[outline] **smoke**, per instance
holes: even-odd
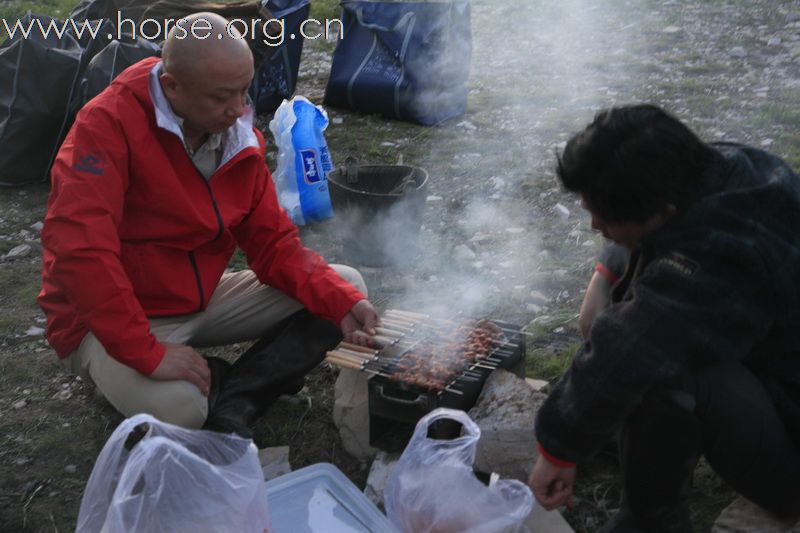
[[[578,284],[587,281],[586,265],[596,246],[579,206],[558,188],[553,173],[556,151],[570,135],[584,126],[598,109],[617,103],[618,85],[627,79],[623,57],[632,25],[618,11],[588,0],[564,0],[557,2],[533,2],[529,0],[471,1],[471,32],[453,37],[444,32],[436,43],[442,53],[408,65],[411,77],[437,82],[449,99],[463,98],[463,89],[469,93],[467,114],[398,142],[398,152],[431,172],[421,229],[416,214],[405,217],[395,209],[374,220],[369,231],[379,235],[380,255],[388,260],[376,273],[392,307],[441,316],[513,318],[523,324],[565,299],[564,276],[573,270]],[[439,105],[428,95],[432,83],[426,83],[420,110]],[[559,258],[562,243],[577,251]],[[462,85],[458,74],[468,72],[469,80]],[[568,298],[580,297],[574,289]],[[442,41],[452,37],[452,47]]]

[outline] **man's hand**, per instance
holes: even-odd
[[[599,314],[610,305],[611,295],[611,284],[606,277],[598,272],[594,272],[586,291],[580,310],[579,322],[581,333],[584,339],[588,339],[590,330],[594,321]]]
[[[208,395],[210,387],[210,372],[206,360],[193,349],[186,345],[170,343],[162,343],[167,348],[162,361],[150,375],[151,378],[159,380],[183,380],[188,381],[197,387],[204,396]]]
[[[528,483],[533,492],[536,499],[547,511],[566,505],[571,508],[573,504],[573,486],[576,475],[576,467],[564,468],[554,465],[546,460],[543,456],[539,455],[529,479]]]
[[[369,341],[362,335],[353,335],[357,330],[361,330],[371,336],[376,335],[375,327],[380,324],[380,320],[376,311],[370,302],[366,299],[362,299],[356,303],[342,320],[340,326],[346,342],[353,342],[362,345],[367,345]]]

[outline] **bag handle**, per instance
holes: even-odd
[[[440,407],[432,411],[422,418],[418,422],[412,439],[424,438],[427,439],[428,428],[434,423],[440,420],[451,420],[460,423],[464,429],[463,430],[464,435],[455,440],[466,438],[477,441],[479,439],[481,432],[477,424],[464,411],[444,407]]]

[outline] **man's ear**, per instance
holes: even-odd
[[[162,89],[169,100],[173,100],[177,95],[179,91],[179,84],[175,77],[168,73],[162,73],[160,77],[160,81]]]

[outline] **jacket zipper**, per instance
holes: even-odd
[[[205,298],[204,290],[203,288],[199,270],[195,258],[194,251],[187,252],[194,272],[197,285],[199,290],[200,302],[198,308],[198,312],[202,312],[204,308]]]
[[[211,243],[221,237],[224,232],[224,223],[217,203],[210,185],[210,181],[213,177],[213,173],[209,179],[205,178],[189,156],[189,158],[196,171],[196,175],[202,180],[205,185],[209,195],[218,225],[218,230]],[[198,312],[203,311],[205,302],[205,293],[194,253],[194,251],[189,251],[189,257],[195,276],[200,298],[200,303],[198,308]],[[230,165],[234,158],[226,162],[224,166]],[[216,174],[222,167],[213,172]]]
[[[206,187],[213,207],[218,226],[218,230],[212,241],[212,242],[221,237],[224,231],[224,225],[218,205],[216,201],[209,183],[210,179],[206,180],[195,165],[195,167],[198,177],[202,180]],[[194,251],[189,251],[189,258],[194,272],[200,298],[198,313],[204,310],[205,294],[195,256]]]

